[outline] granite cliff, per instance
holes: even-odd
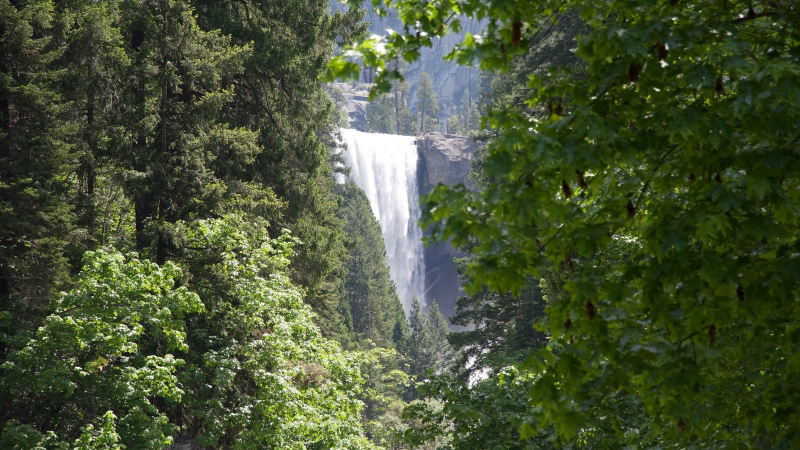
[[[463,136],[447,135],[440,133],[430,133],[416,140],[419,155],[417,175],[420,195],[425,194],[438,184],[452,185],[463,184],[472,190],[475,186],[467,178],[471,167],[472,155],[475,145],[472,139]],[[450,242],[428,245],[424,252],[426,272],[426,292],[428,301],[435,300],[443,314],[451,318],[455,313],[455,302],[458,296],[463,294],[453,258],[463,257],[463,253],[454,248]]]
[[[485,31],[485,22],[463,17],[461,23],[462,28],[459,33],[450,33],[441,38],[435,40],[433,47],[421,49],[419,58],[407,66],[406,78],[410,86],[408,107],[413,110],[416,100],[415,96],[418,83],[423,73],[428,73],[433,83],[434,89],[439,103],[441,114],[440,120],[445,121],[448,109],[459,102],[464,91],[468,90],[472,97],[473,101],[477,100],[477,88],[481,71],[476,67],[459,66],[456,62],[443,59],[458,43],[462,42],[466,34],[479,35]],[[366,20],[370,23],[369,32],[380,35],[386,35],[387,30],[403,30],[403,25],[395,10],[390,10],[386,17],[380,17],[368,6]],[[338,0],[331,0],[331,6],[334,11],[347,9]],[[371,72],[365,72],[363,82],[370,82]]]
[[[444,134],[438,133],[429,133],[417,140],[421,166],[418,175],[420,182],[420,192],[425,193],[438,184],[453,185],[462,183],[471,189],[475,186],[467,179],[471,166],[471,162],[474,144],[471,138],[463,136]]]

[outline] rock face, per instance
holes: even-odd
[[[470,169],[474,144],[472,140],[462,136],[446,135],[439,133],[431,133],[417,140],[419,156],[417,176],[418,176],[420,194],[425,194],[438,184],[452,185],[463,184],[472,190],[475,186],[467,179]],[[454,248],[450,242],[429,245],[425,249],[424,254],[426,271],[425,278],[427,297],[429,301],[435,300],[445,317],[452,317],[455,313],[455,302],[458,296],[463,294],[453,258],[464,257],[463,253]],[[455,331],[456,327],[450,327]]]
[[[417,85],[423,73],[428,73],[431,80],[440,105],[440,109],[443,116],[439,119],[447,120],[445,116],[449,107],[457,104],[465,90],[470,91],[473,101],[477,101],[477,89],[480,73],[479,68],[460,66],[453,61],[445,61],[443,57],[450,53],[457,44],[462,42],[467,32],[473,35],[482,34],[486,24],[473,19],[463,18],[462,23],[462,30],[458,33],[450,33],[441,38],[436,39],[432,48],[423,48],[420,53],[420,58],[408,67],[406,77],[411,87],[409,94],[410,102],[409,107],[413,107],[416,100],[416,91]]]
[[[412,63],[407,67],[406,78],[410,84],[409,101],[409,108],[413,109],[416,100],[415,95],[418,83],[423,73],[428,73],[433,85],[439,103],[441,114],[440,120],[446,121],[447,109],[459,101],[463,92],[468,89],[471,94],[473,101],[477,101],[477,89],[480,73],[479,68],[459,66],[453,61],[444,61],[443,57],[449,53],[457,43],[462,42],[466,34],[482,35],[486,27],[485,21],[478,21],[473,19],[461,17],[461,30],[457,33],[450,33],[441,38],[435,40],[431,48],[422,48],[418,60]],[[387,30],[396,30],[401,33],[404,28],[396,10],[390,8],[388,16],[381,17],[376,14],[371,7],[367,6],[366,20],[370,23],[369,29],[371,33],[377,34],[382,36],[387,34]],[[347,9],[339,0],[331,0],[331,6],[333,11],[343,11]],[[372,72],[365,71],[362,75],[364,82],[371,82]]]
[[[366,131],[366,108],[368,104],[368,95],[372,85],[360,83],[331,83],[331,86],[342,94],[344,105],[348,115],[348,120],[350,127],[362,131]]]
[[[471,189],[475,187],[467,178],[470,170],[472,154],[474,147],[472,139],[462,136],[437,133],[429,133],[418,140],[418,149],[420,157],[420,163],[425,168],[419,172],[421,193],[425,193],[439,183],[452,186],[462,183]]]

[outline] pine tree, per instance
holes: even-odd
[[[218,116],[233,100],[232,76],[242,71],[242,62],[250,49],[232,45],[230,39],[217,31],[202,31],[198,25],[190,4],[181,0],[141,0],[128,8],[127,23],[131,37],[130,49],[133,69],[132,103],[135,109],[131,115],[134,122],[127,125],[134,130],[136,143],[122,155],[127,167],[135,176],[129,177],[128,190],[135,203],[135,220],[138,249],[152,251],[157,263],[165,262],[168,251],[177,249],[176,236],[171,225],[179,220],[206,215],[219,204],[226,189],[223,178],[238,166],[252,160],[258,152],[255,133],[218,123]]]
[[[438,121],[439,107],[435,92],[431,81],[427,73],[423,73],[417,86],[416,96],[417,100],[417,109],[419,113],[419,128],[421,133],[437,130],[439,125]]]
[[[331,103],[318,81],[334,49],[334,42],[350,42],[365,31],[365,25],[358,23],[364,12],[355,8],[346,13],[328,14],[329,0],[289,0],[281,2],[221,2],[214,0],[196,0],[197,12],[205,25],[231,36],[233,43],[243,46],[252,44],[252,52],[244,63],[244,71],[235,77],[236,92],[233,106],[220,113],[219,120],[257,133],[260,151],[251,164],[239,172],[239,178],[265,192],[273,193],[281,199],[281,205],[262,214],[270,223],[270,231],[277,236],[283,228],[290,228],[304,244],[297,247],[292,272],[293,281],[308,289],[307,300],[318,314],[320,323],[326,333],[332,333],[342,325],[338,312],[340,287],[344,275],[342,265],[345,258],[344,233],[336,216],[337,204],[330,160],[335,144],[331,138],[334,125],[329,123]]]
[[[52,2],[47,0],[23,2],[0,2],[0,341],[7,340],[5,335],[35,325],[42,315],[48,312],[55,295],[66,280],[69,267],[64,253],[74,227],[73,208],[68,204],[69,175],[76,162],[68,141],[74,130],[65,119],[65,102],[58,90],[63,71],[54,63],[65,49],[53,37],[53,25],[57,20]],[[4,341],[0,346],[0,357],[6,348]]]
[[[427,373],[439,373],[447,369],[453,358],[452,348],[448,341],[448,337],[450,333],[447,322],[434,301],[427,312],[423,310],[419,299],[415,297],[412,302],[412,308],[408,320],[409,335],[405,352],[409,360],[409,374],[421,381]]]
[[[446,130],[448,134],[463,134],[462,121],[460,115],[459,116],[458,111],[451,107],[451,112],[447,119],[446,125]]]
[[[534,329],[534,324],[544,317],[545,304],[537,279],[529,278],[520,294],[515,296],[510,293],[501,294],[488,290],[458,298],[456,306],[456,315],[451,319],[454,324],[470,329],[450,335],[450,341],[460,352],[460,366],[466,368],[465,376],[484,369],[499,371],[522,360],[530,351],[544,347],[547,343],[547,335]],[[462,261],[460,264],[462,271],[466,261]]]
[[[398,127],[397,134],[411,136],[415,134],[418,130],[416,122],[413,114],[407,107],[403,107],[400,111],[397,118]]]
[[[422,377],[428,370],[433,368],[434,364],[433,344],[428,315],[423,310],[420,301],[416,296],[412,301],[412,306],[408,320],[409,336],[406,351],[410,363],[409,374],[418,377]]]
[[[429,322],[429,333],[431,334],[432,350],[434,357],[434,365],[433,369],[438,372],[442,372],[448,368],[453,361],[454,353],[448,338],[451,333],[446,319],[439,309],[437,301],[433,300],[428,312]]]
[[[366,110],[366,123],[368,132],[390,134],[395,134],[396,130],[395,126],[397,121],[395,115],[395,110],[392,98],[388,95],[382,95],[367,105]]]
[[[404,79],[406,71],[407,65],[404,60],[398,59],[393,61],[393,70],[404,77],[403,78],[392,82],[390,94],[394,105],[395,129],[395,134],[409,134],[402,132],[403,128],[401,125],[401,111],[407,110],[407,97],[409,89],[409,83]]]
[[[105,238],[103,230],[106,221],[99,222],[100,216],[98,190],[105,184],[112,184],[117,176],[115,164],[111,156],[113,149],[124,145],[127,136],[122,126],[122,107],[124,85],[130,62],[124,48],[124,40],[120,26],[120,6],[118,0],[99,2],[83,0],[58,3],[63,18],[60,22],[66,27],[63,33],[66,49],[58,62],[60,66],[66,68],[63,83],[64,94],[70,105],[69,115],[77,129],[73,142],[79,161],[76,186],[74,186],[77,224],[102,244]],[[87,243],[78,247],[78,251],[86,248]]]
[[[405,330],[401,329],[405,322],[405,315],[389,273],[384,244],[379,225],[373,214],[367,197],[359,187],[351,181],[338,188],[343,200],[339,214],[344,223],[344,228],[347,234],[349,254],[345,262],[347,273],[344,286],[345,290],[343,301],[352,321],[352,330],[359,338],[371,340],[380,346],[390,348],[395,346],[396,335],[398,332],[401,340]]]

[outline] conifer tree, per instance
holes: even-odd
[[[454,108],[450,108],[450,113],[447,118],[446,127],[446,132],[449,134],[463,134],[461,119],[458,113],[458,110]]]
[[[439,125],[438,120],[439,108],[436,96],[431,80],[427,73],[423,73],[417,86],[416,96],[417,100],[417,109],[419,113],[419,128],[421,133],[435,131]]]
[[[408,99],[409,83],[404,79],[400,79],[392,82],[390,94],[394,105],[395,131],[396,134],[410,134],[402,132],[403,128],[401,125],[401,111],[407,111],[408,106],[407,103]],[[402,60],[398,59],[393,62],[393,69],[399,74],[405,76],[407,64]]]
[[[331,333],[342,323],[337,310],[345,256],[343,233],[336,212],[338,208],[331,174],[330,155],[336,145],[330,137],[334,130],[329,122],[331,105],[317,78],[323,72],[337,42],[351,42],[367,28],[359,22],[364,14],[362,10],[353,9],[346,13],[328,14],[329,0],[289,0],[281,2],[221,2],[214,0],[196,0],[197,13],[206,25],[232,37],[232,43],[243,46],[252,45],[252,52],[244,62],[244,71],[235,77],[236,92],[233,106],[222,112],[219,120],[257,132],[259,151],[252,164],[238,172],[238,177],[263,191],[275,194],[282,199],[282,206],[266,212],[272,234],[279,234],[282,228],[290,228],[303,243],[297,247],[292,272],[293,281],[308,289],[307,300],[318,314],[324,330]]]
[[[48,311],[55,294],[66,280],[68,265],[64,253],[70,234],[74,229],[72,208],[68,202],[68,175],[76,163],[68,141],[73,130],[65,119],[65,103],[58,89],[63,71],[54,63],[65,49],[53,37],[53,29],[56,19],[53,3],[48,0],[36,0],[27,2],[0,2],[0,341],[6,341],[5,333],[12,334],[14,329],[24,329]],[[0,357],[3,352],[5,342],[0,344]]]
[[[412,307],[408,320],[409,333],[406,350],[410,365],[409,374],[420,380],[429,372],[439,373],[448,368],[453,356],[452,348],[448,342],[449,328],[435,301],[431,305],[427,311],[423,310],[419,299],[415,297],[412,302]]]
[[[414,297],[412,301],[412,307],[408,317],[409,327],[409,334],[406,352],[410,362],[410,367],[409,374],[413,376],[421,377],[427,370],[432,368],[434,364],[432,348],[433,348],[432,336],[429,331],[430,329],[429,317],[424,312],[419,298]]]
[[[438,303],[434,300],[429,308],[428,314],[429,320],[429,333],[431,334],[432,350],[434,357],[434,362],[433,371],[441,372],[447,369],[453,361],[454,353],[448,339],[451,333],[446,319],[438,307]]]
[[[415,134],[418,130],[417,126],[416,121],[412,112],[406,107],[405,107],[400,110],[397,117],[398,129],[397,134],[405,135],[410,136]]]
[[[405,315],[389,273],[384,244],[379,225],[372,212],[368,199],[362,190],[351,181],[338,188],[342,198],[342,206],[339,213],[344,222],[344,228],[347,234],[349,254],[345,262],[347,273],[344,284],[345,292],[343,300],[352,322],[352,330],[360,338],[368,338],[380,346],[390,348],[395,346],[395,333],[406,334],[402,328],[405,323]],[[399,325],[401,330],[395,331]]]
[[[520,294],[516,296],[509,293],[500,294],[487,289],[457,299],[455,316],[451,320],[455,324],[469,329],[450,335],[450,343],[460,351],[460,366],[466,370],[466,375],[486,369],[497,372],[524,359],[530,351],[544,347],[547,343],[547,335],[534,329],[534,325],[544,316],[545,303],[537,279],[529,278]],[[468,260],[464,259],[459,264],[461,271]]]
[[[395,134],[396,130],[396,122],[395,109],[392,98],[388,95],[382,95],[368,104],[366,108],[366,123],[368,132],[391,134]]]
[[[255,133],[218,123],[218,115],[233,99],[232,75],[242,71],[242,62],[250,49],[231,44],[230,38],[217,31],[200,30],[190,4],[182,0],[141,0],[128,7],[127,24],[132,37],[130,48],[133,71],[132,101],[135,109],[130,126],[135,132],[136,143],[121,156],[131,174],[127,187],[135,202],[137,248],[152,251],[156,262],[164,262],[170,249],[175,250],[176,244],[172,224],[181,219],[206,215],[219,204],[226,190],[223,180],[225,173],[252,160],[258,152]]]
[[[77,132],[73,137],[74,149],[78,158],[77,182],[74,186],[77,224],[92,236],[101,238],[102,230],[98,222],[99,217],[97,191],[100,185],[114,182],[115,161],[111,156],[115,148],[123,146],[126,139],[126,132],[122,126],[123,92],[130,62],[124,48],[120,19],[120,2],[116,0],[100,2],[77,0],[58,3],[64,29],[61,37],[64,41],[65,51],[57,63],[66,69],[63,84],[64,94],[70,105],[69,114]],[[85,249],[87,245],[80,245],[77,249]]]

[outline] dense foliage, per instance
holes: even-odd
[[[534,375],[521,436],[528,437],[554,426],[558,443],[574,442],[584,430],[609,421],[622,436],[627,423],[616,410],[631,395],[649,419],[649,426],[627,437],[637,445],[794,447],[800,442],[798,399],[798,278],[798,154],[800,83],[798,53],[800,14],[796,2],[704,1],[598,1],[441,0],[429,2],[395,2],[406,29],[385,38],[375,37],[357,45],[349,55],[361,53],[366,64],[378,66],[377,91],[398,76],[385,61],[417,58],[418,49],[459,25],[460,15],[488,19],[486,34],[468,37],[450,56],[465,64],[477,60],[485,70],[505,70],[566,15],[578,14],[587,25],[575,51],[581,65],[559,63],[547,71],[528,74],[525,104],[489,111],[484,121],[497,136],[489,145],[481,168],[488,184],[481,191],[441,187],[428,196],[426,222],[435,226],[438,237],[471,246],[476,256],[467,269],[472,293],[484,288],[518,295],[529,275],[550,277],[555,290],[539,328],[550,336],[549,347],[533,352],[520,367]],[[344,77],[352,72],[351,62],[341,59],[333,62],[332,72]]]
[[[243,1],[179,0],[0,0],[0,445],[4,448],[162,448],[176,441],[211,448],[595,448],[792,448],[800,446],[800,300],[798,222],[800,211],[800,10],[794,1],[675,0],[373,0],[374,14],[392,13],[397,32],[365,39],[364,10],[339,8],[332,14],[329,0]],[[454,334],[435,304],[427,310],[415,299],[407,320],[390,278],[381,233],[365,195],[352,183],[336,184],[336,127],[347,121],[341,95],[318,78],[369,76],[375,83],[365,120],[370,131],[404,134],[439,130],[442,116],[428,73],[412,88],[402,78],[406,66],[446,33],[459,31],[465,16],[487,24],[481,36],[468,34],[447,58],[483,69],[480,99],[468,88],[446,112],[445,130],[485,142],[473,155],[474,188],[437,186],[425,199],[423,221],[436,239],[450,240],[467,253],[459,268],[469,293],[459,300],[452,324],[466,329]],[[417,92],[416,113],[407,108],[410,88]],[[331,60],[338,44],[354,45]]]
[[[427,311],[423,310],[420,301],[415,297],[412,302],[412,306],[409,316],[409,334],[403,347],[410,361],[409,374],[421,381],[433,373],[440,372],[450,365],[453,354],[452,348],[447,339],[449,332],[447,321],[441,313],[436,303],[432,302]]]
[[[268,219],[273,236],[286,226],[302,239],[291,270],[293,281],[308,289],[307,300],[317,311],[327,331],[342,321],[335,312],[345,250],[328,160],[334,144],[330,103],[318,81],[337,39],[350,39],[364,30],[361,11],[330,15],[326,0],[277,5],[255,2],[150,1],[56,2],[2,2],[1,110],[2,114],[2,231],[0,249],[0,294],[5,310],[15,310],[15,321],[40,321],[68,276],[79,268],[82,252],[108,243],[135,250],[159,263],[180,257],[182,237],[174,225],[182,220],[217,216],[224,211],[236,211]]]
[[[458,134],[467,135],[480,129],[480,116],[478,110],[477,103],[471,99],[470,90],[464,89],[460,99],[457,104],[450,110],[450,114],[447,119],[447,132],[451,134]]]
[[[347,272],[344,285],[344,295],[341,305],[348,328],[361,340],[368,339],[382,347],[393,348],[407,333],[407,326],[402,304],[397,295],[395,287],[389,276],[389,268],[386,261],[386,253],[379,225],[373,214],[366,194],[351,181],[339,186],[338,190],[341,194],[342,206],[339,211],[340,217],[344,220],[346,233],[349,240],[347,244],[349,252],[345,265]]]
[[[322,337],[308,306],[303,304],[301,291],[290,284],[287,271],[293,240],[287,236],[271,241],[258,223],[240,230],[241,216],[227,216],[221,219],[196,222],[187,228],[187,247],[205,249],[199,257],[188,258],[186,273],[169,261],[162,266],[111,250],[89,252],[75,289],[61,296],[53,313],[20,350],[11,352],[3,365],[3,392],[14,414],[2,433],[3,446],[29,448],[37,446],[58,447],[66,444],[90,447],[112,444],[161,449],[177,431],[196,437],[201,446],[228,447],[243,441],[258,447],[307,445],[356,448],[367,446],[358,415],[361,378],[354,362],[362,356],[341,351],[337,344]]]
[[[208,2],[200,0],[1,1],[0,8],[0,445],[5,448],[161,448],[178,438],[212,448],[369,448],[386,398],[399,400],[410,388],[394,348],[409,333],[384,261],[379,229],[358,189],[339,190],[332,177],[338,113],[318,80],[338,41],[350,41],[366,29],[363,10],[331,14],[327,0],[280,2]],[[391,423],[381,433],[390,440],[395,428]],[[361,269],[352,261],[366,255]],[[383,347],[373,350],[369,338]]]

